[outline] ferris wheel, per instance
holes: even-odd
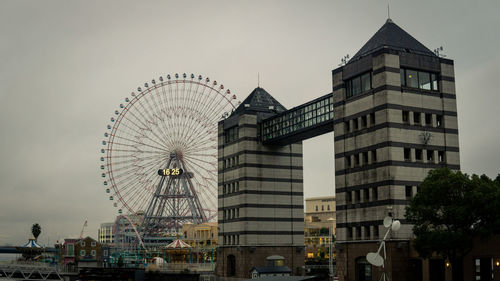
[[[238,103],[235,96],[221,84],[201,76],[176,74],[172,77],[168,75],[144,84],[144,88],[140,87],[122,102],[111,118],[104,136],[101,161],[101,167],[106,192],[119,213],[144,214],[143,233],[174,231],[187,221],[198,223],[216,219],[217,208],[217,124],[221,117],[231,112]]]

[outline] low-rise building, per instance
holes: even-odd
[[[187,243],[193,247],[206,247],[215,248],[217,244],[217,222],[208,222],[196,225],[191,223],[185,223],[182,228],[183,236],[183,241]]]
[[[336,211],[335,196],[324,196],[322,197],[317,197],[307,198],[305,201],[305,225],[304,234],[306,250],[306,258],[310,259],[315,258],[329,258],[329,252],[330,234],[335,235],[336,229]]]

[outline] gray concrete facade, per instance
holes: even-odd
[[[430,54],[425,54],[385,46],[353,60],[346,65],[332,71],[334,106],[334,129],[335,175],[337,206],[337,266],[341,279],[355,274],[356,260],[360,261],[369,252],[376,252],[378,247],[376,241],[382,238],[386,231],[382,223],[384,217],[390,216],[401,221],[402,225],[400,230],[391,234],[391,241],[398,244],[388,248],[395,249],[408,248],[409,242],[413,237],[412,226],[405,219],[405,208],[416,193],[419,185],[431,169],[442,167],[458,170],[460,166],[456,98],[454,79],[453,61]],[[354,95],[348,83],[367,73],[371,79],[370,86]],[[390,280],[408,280],[407,263],[399,261],[398,268],[390,266]],[[436,82],[432,87],[425,79],[435,74]],[[417,79],[415,72],[421,79],[416,88],[412,79]],[[409,249],[406,254],[407,261],[414,253]],[[405,257],[400,253],[394,252],[394,256]],[[375,280],[380,273],[375,271],[373,275]]]
[[[294,274],[300,273],[304,260],[304,234],[302,144],[298,143],[282,146],[264,146],[258,138],[258,124],[262,112],[255,108],[249,107],[241,112],[235,112],[228,118],[219,123],[218,140],[218,219],[219,237],[218,259],[216,273],[221,276],[250,277],[250,269],[254,266],[265,266],[265,256],[278,255],[285,257],[285,265],[289,266]],[[231,139],[226,138],[230,130],[237,135]]]

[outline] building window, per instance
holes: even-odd
[[[96,250],[91,250],[91,256],[95,257],[96,255]]]
[[[367,165],[368,163],[368,153],[367,151],[362,153],[363,157],[363,165]]]
[[[369,189],[365,189],[364,192],[364,199],[365,201],[369,201]]]
[[[414,119],[414,123],[415,125],[419,125],[421,124],[421,120],[420,117],[421,119],[420,115],[421,116],[419,112],[414,112],[413,115]]]
[[[104,250],[103,253],[104,256],[108,256],[108,250]]]
[[[432,150],[427,150],[426,152],[427,156],[426,154],[427,158],[426,156],[428,162],[432,162],[433,164],[434,160],[434,151]]]
[[[440,163],[445,162],[445,155],[444,151],[438,151],[438,162]]]
[[[375,113],[370,113],[370,122],[372,126],[375,125]]]
[[[348,238],[351,239],[352,239],[353,235],[353,233],[352,228],[348,227],[347,229],[348,231],[347,235],[348,233]]]
[[[84,257],[86,255],[86,251],[84,250],[80,250],[80,256]]]
[[[330,205],[327,205],[327,210],[330,211]]]
[[[226,130],[225,131],[225,143],[228,143],[233,141],[237,139],[238,137],[238,127],[237,126],[230,128]]]
[[[67,247],[67,255],[70,256],[74,256],[74,245],[72,244],[68,244]]]
[[[322,205],[321,208],[322,211],[324,211],[324,205]]]
[[[359,203],[360,201],[360,190],[356,190],[355,193],[355,201]]]
[[[372,194],[373,200],[378,200],[378,188],[376,187],[375,186],[372,190]]]
[[[355,154],[354,157],[354,164],[355,166],[359,166],[360,163],[359,158],[359,154]]]
[[[363,74],[350,79],[346,81],[346,97],[349,98],[360,94],[368,91],[372,88],[371,81],[371,73],[369,72],[364,74]]]
[[[371,235],[370,230],[370,226],[365,226],[365,239],[370,239]]]
[[[425,122],[426,126],[432,126],[432,114],[425,114]]]
[[[412,195],[412,186],[405,186],[405,195],[407,199],[411,199]]]
[[[347,192],[346,193],[346,201],[348,204],[352,202],[352,195],[350,191],[349,191]]]
[[[442,115],[436,115],[436,126],[438,127],[442,127],[442,122],[443,118]]]
[[[366,128],[368,126],[367,121],[367,116],[365,115],[366,116],[362,116],[361,119],[361,126],[362,128]]]
[[[422,161],[422,150],[420,149],[415,149],[415,159],[418,161]]]
[[[373,232],[374,238],[378,238],[379,236],[379,231],[378,226],[374,226],[374,234]]]
[[[353,128],[354,130],[358,130],[359,129],[358,124],[358,119],[356,118],[354,119],[353,120]]]
[[[345,121],[344,126],[345,124],[345,133],[346,133],[350,132],[350,121]]]
[[[352,163],[351,162],[351,156],[346,156],[346,168],[350,168]]]
[[[85,241],[82,241],[81,244],[82,247],[85,247]]]
[[[406,161],[410,161],[411,159],[411,149],[409,148],[404,148],[404,160]]]
[[[96,246],[96,242],[94,241],[92,241],[91,244],[92,247],[95,247]]]
[[[356,229],[356,239],[359,239],[357,240],[361,239],[361,226],[357,226]]]
[[[409,111],[402,111],[402,119],[403,123],[409,123]]]
[[[377,161],[377,152],[378,151],[374,150],[372,152],[372,163],[378,162]]]
[[[418,71],[407,69],[400,69],[401,85],[406,87],[417,88],[425,90],[429,90],[438,91],[437,74],[423,71]]]
[[[318,211],[318,206],[315,206],[315,210]]]

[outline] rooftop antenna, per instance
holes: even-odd
[[[390,6],[389,1],[387,6],[388,12],[388,18],[390,21]]]
[[[341,57],[341,63],[337,66],[341,66],[346,65],[349,60],[349,54],[345,55],[342,59]]]
[[[260,75],[258,71],[258,86],[260,89]]]
[[[441,46],[439,47],[435,49],[434,48],[434,52],[438,57],[442,57],[442,58],[446,57],[446,55],[439,53],[443,51],[443,47]]]

